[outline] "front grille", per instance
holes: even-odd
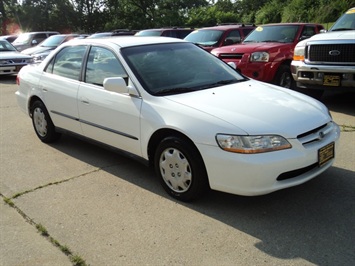
[[[354,42],[349,44],[313,44],[309,46],[306,56],[310,62],[310,63],[314,62],[329,63],[345,63],[350,65],[355,64],[355,46]]]
[[[309,131],[301,134],[297,136],[297,138],[302,144],[303,145],[307,145],[307,144],[315,142],[320,141],[333,131],[333,122],[330,122],[328,123],[316,128]]]
[[[233,53],[234,54],[230,53],[228,54],[219,54],[219,58],[224,59],[240,59],[238,60],[242,59],[243,54]]]
[[[5,63],[6,64],[19,64],[26,63],[26,59],[7,59]]]

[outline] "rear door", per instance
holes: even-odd
[[[88,46],[81,46],[65,47],[52,59],[45,69],[40,82],[40,88],[42,88],[44,97],[45,104],[56,127],[64,128],[75,133],[82,134],[79,118],[77,103],[77,96],[80,83],[79,79],[81,71],[82,64],[87,47]]]

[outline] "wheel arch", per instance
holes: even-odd
[[[44,103],[41,98],[35,95],[31,97],[28,102],[28,113],[30,116],[30,117],[32,116],[31,111],[31,109],[33,105],[36,101],[41,101],[44,105]]]
[[[200,153],[200,152],[192,140],[187,136],[181,132],[178,131],[173,129],[164,128],[156,131],[151,137],[148,143],[147,148],[148,157],[149,163],[150,166],[154,165],[154,157],[157,147],[162,140],[167,137],[173,136],[181,138],[188,142],[191,146],[192,147],[194,147],[199,154],[203,163],[204,164],[204,162]],[[204,165],[205,169],[206,169],[205,165]]]

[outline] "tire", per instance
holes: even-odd
[[[290,70],[290,66],[286,65],[281,65],[278,70],[276,74],[274,84],[282,87],[290,89],[294,89],[295,87],[295,82],[293,78]]]
[[[32,104],[31,109],[31,113],[32,123],[37,136],[42,142],[46,143],[50,143],[55,141],[59,139],[60,138],[60,134],[55,131],[55,127],[44,104],[41,101],[37,100]]]
[[[174,137],[167,137],[161,141],[157,148],[154,159],[155,170],[161,184],[168,194],[179,200],[187,202],[194,200],[202,196],[209,189],[207,174],[202,158],[196,148],[182,138]]]

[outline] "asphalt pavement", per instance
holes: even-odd
[[[302,185],[263,196],[253,197],[243,197],[213,191],[204,198],[192,203],[181,203],[167,196],[161,187],[152,170],[133,160],[69,136],[63,136],[60,141],[49,145],[41,143],[34,133],[30,119],[18,109],[14,93],[16,89],[15,78],[0,77],[0,192],[1,196],[0,211],[0,266],[34,265],[197,265],[355,265],[355,108],[353,104],[355,93],[327,94],[321,99],[330,109],[334,119],[342,128],[340,143],[334,166],[318,177]]]

